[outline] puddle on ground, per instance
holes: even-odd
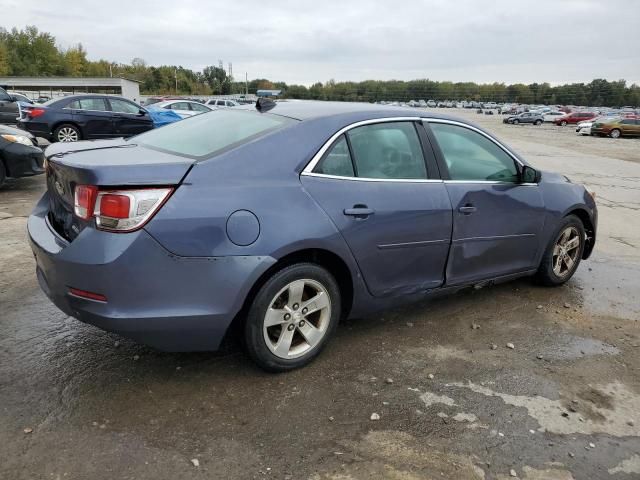
[[[570,335],[559,335],[554,340],[553,344],[546,344],[538,347],[538,351],[545,359],[558,360],[570,360],[587,356],[598,355],[616,355],[621,352],[618,348],[595,339],[591,338],[587,338]]]

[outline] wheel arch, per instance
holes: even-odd
[[[595,242],[595,230],[593,222],[587,210],[584,208],[577,207],[579,208],[574,208],[567,212],[564,217],[571,215],[573,215],[579,218],[583,224],[587,237],[582,257],[583,259],[587,259],[591,255]]]
[[[258,291],[276,272],[296,263],[312,263],[326,268],[335,278],[340,290],[342,307],[341,318],[347,317],[352,309],[355,289],[352,273],[346,261],[337,254],[324,248],[305,248],[289,252],[282,256],[255,280],[244,299],[243,305],[229,326],[226,337],[240,331],[249,308]]]
[[[57,128],[63,125],[70,125],[76,127],[79,131],[81,136],[80,140],[86,139],[85,138],[85,134],[82,128],[79,124],[79,123],[73,120],[61,120],[56,122],[52,125],[51,132],[51,137],[54,138],[54,133]]]

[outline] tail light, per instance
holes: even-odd
[[[44,108],[32,107],[33,108],[25,109],[26,114],[31,118],[36,118],[44,114],[47,111]]]
[[[82,219],[88,220],[92,217],[96,217],[96,225],[98,229],[117,232],[130,232],[143,227],[167,200],[174,189],[169,187],[109,190],[99,190],[97,186],[85,185],[78,185],[75,189],[75,214]]]

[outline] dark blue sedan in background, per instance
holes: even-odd
[[[110,95],[74,95],[51,100],[43,104],[21,106],[18,126],[35,136],[44,138],[52,142],[75,142],[80,140],[99,139],[133,136],[154,128],[153,120],[145,109],[135,103],[123,98]]]
[[[249,355],[262,367],[272,372],[301,367],[319,354],[343,317],[368,315],[374,311],[430,295],[534,274],[545,285],[561,285],[572,277],[581,260],[589,257],[596,239],[597,211],[591,194],[562,175],[537,171],[512,150],[482,130],[463,121],[418,110],[360,104],[296,101],[259,104],[256,109],[226,109],[200,115],[129,139],[52,145],[47,151],[47,190],[27,221],[40,286],[61,310],[83,321],[168,351],[215,350],[233,323],[242,327]]]

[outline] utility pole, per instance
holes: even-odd
[[[245,96],[248,96],[248,75],[246,71],[245,73],[245,86],[246,90],[245,92]]]
[[[177,66],[175,69],[175,86],[176,96],[178,93],[178,88],[177,71]]]
[[[113,65],[109,64],[110,77],[112,78],[113,76],[112,70],[112,66]]]

